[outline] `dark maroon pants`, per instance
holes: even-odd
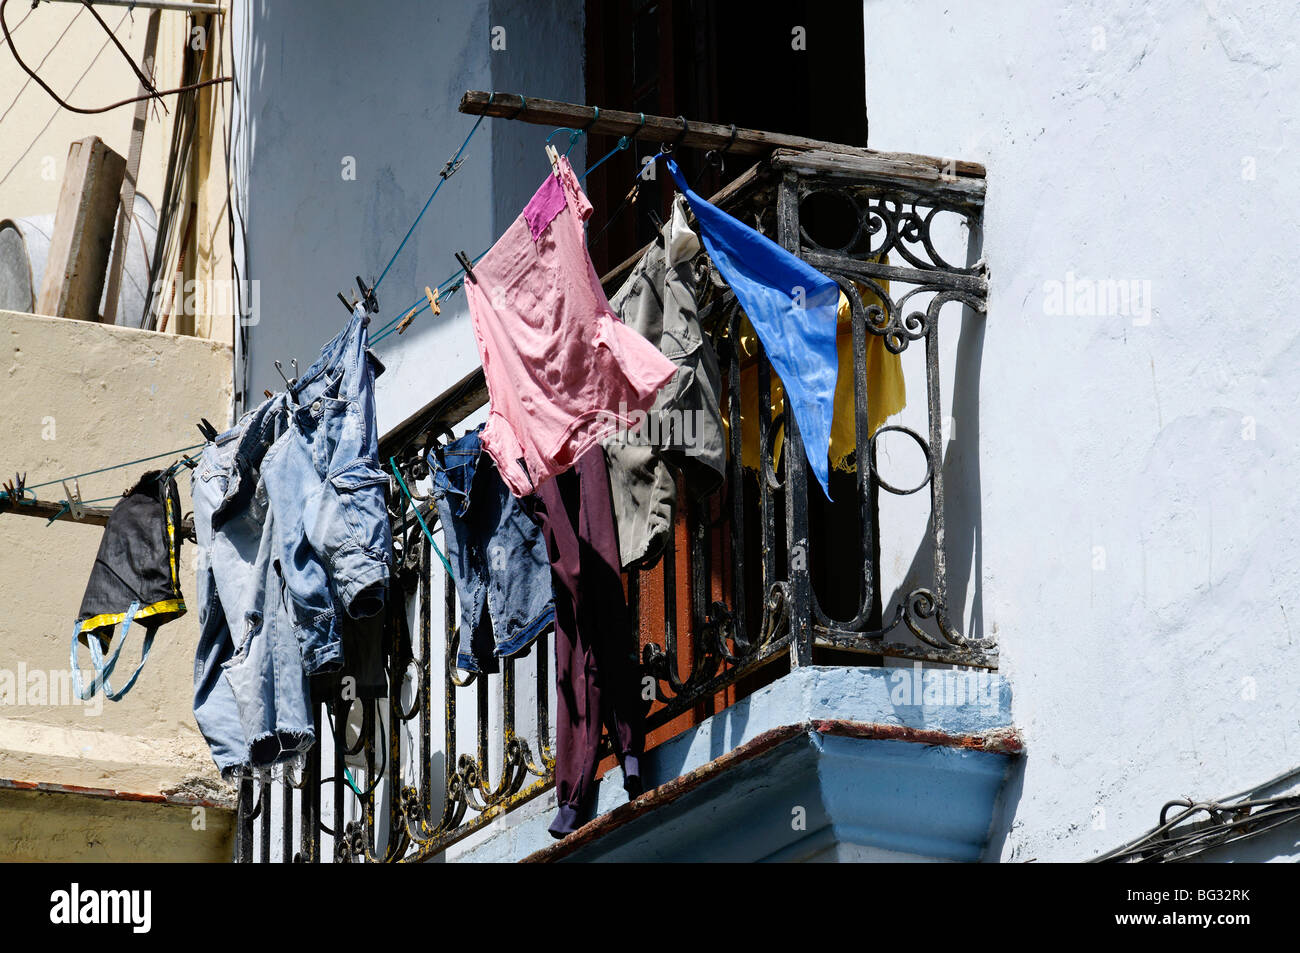
[[[598,445],[583,455],[571,469],[542,484],[533,498],[533,511],[548,545],[555,599],[557,724],[556,774],[559,810],[549,832],[561,838],[586,822],[595,804],[599,741],[603,725],[624,772],[626,790],[633,798],[641,792],[640,759],[644,750],[644,716],[648,705],[641,699],[637,661],[638,643],[622,588],[618,542],[604,452]]]

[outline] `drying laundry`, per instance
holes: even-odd
[[[358,305],[350,321],[288,392],[273,396],[206,445],[191,481],[199,559],[200,638],[195,661],[194,714],[224,777],[297,760],[315,741],[310,675],[337,673],[344,664],[344,630],[352,621],[369,619],[384,610],[393,548],[386,504],[387,476],[378,468],[374,397],[375,362],[366,348],[368,314]],[[378,628],[357,627],[356,637],[378,637]]]
[[[677,367],[642,336],[620,322],[610,308],[588,254],[582,224],[593,210],[566,158],[560,158],[556,175],[549,175],[517,219],[476,265],[464,285],[491,403],[482,441],[514,496],[524,496],[569,467],[589,449],[620,426],[628,426],[630,413],[648,410],[661,386],[673,375]]]
[[[557,734],[555,774],[559,808],[549,832],[558,839],[577,829],[589,818],[596,801],[596,773],[602,727],[607,730],[613,750],[624,772],[624,788],[632,798],[642,792],[640,761],[644,748],[644,719],[648,704],[640,699],[637,658],[639,645],[625,599],[605,455],[595,446],[570,469],[542,485],[529,502],[547,543],[555,595]]]
[[[679,368],[670,382],[662,388],[640,431],[605,441],[622,564],[626,566],[656,561],[664,550],[672,528],[677,498],[677,471],[683,473],[687,492],[697,499],[715,491],[724,479],[726,456],[719,403],[720,375],[716,356],[697,319],[695,260],[701,248],[699,239],[687,224],[686,199],[679,194],[661,231],[661,241],[654,243],[610,302],[622,320],[645,337]]]
[[[277,556],[275,522],[262,473],[264,455],[283,430],[287,399],[281,394],[267,400],[203,448],[191,485],[196,540],[200,634],[194,668],[194,715],[221,775],[229,780],[253,767],[267,767],[292,759],[312,746],[314,734],[307,675],[283,598],[282,565]]]
[[[481,450],[481,426],[449,444],[429,451],[428,460],[439,519],[444,529],[448,559],[453,568],[460,610],[457,666],[468,671],[497,671],[497,658],[512,656],[526,649],[554,619],[555,611],[548,549],[537,526],[503,482],[490,455]]]
[[[341,655],[341,634],[336,625],[338,607],[355,619],[376,615],[384,606],[393,544],[387,510],[388,477],[378,464],[378,438],[374,396],[375,360],[367,348],[368,313],[358,304],[350,321],[287,393],[294,406],[285,435],[268,451],[263,464],[269,500],[278,513],[279,546],[293,569],[285,572],[287,599],[308,672],[336,666]]]
[[[80,699],[90,699],[99,687],[110,700],[118,700],[133,687],[149,655],[158,627],[186,613],[179,578],[181,512],[176,484],[170,471],[149,471],[113,506],[86,588],[72,639],[71,664],[73,687]],[[109,682],[134,622],[144,629],[140,661],[121,688],[115,690]],[[78,644],[85,642],[90,650],[94,672],[90,685],[83,685],[78,659]],[[114,629],[121,624],[121,636],[115,649],[108,655]]]
[[[785,385],[812,472],[829,499],[829,447],[837,374],[836,319],[839,290],[835,282],[758,232],[721,211],[690,190],[675,161],[670,158],[665,162],[680,191],[686,195],[697,218],[710,259],[732,289],[762,342],[771,364]]]
[[[855,377],[851,306],[848,297],[841,292],[838,309],[837,344],[839,363],[834,402],[834,415],[829,444],[829,455],[832,468],[848,472],[855,472],[857,456]],[[867,399],[868,436],[873,435],[890,418],[906,407],[906,390],[901,355],[888,351],[884,336],[866,333],[865,372]],[[759,465],[758,414],[758,342],[751,324],[743,317],[739,325],[740,385],[740,409],[742,440],[742,464],[746,469],[757,470]],[[770,387],[770,419],[777,420],[785,409],[784,390],[780,378],[773,374]],[[865,284],[854,282],[864,308],[885,307],[881,298]],[[783,428],[778,425],[772,448],[773,465],[779,465],[784,442]],[[881,280],[882,292],[888,293],[888,282]],[[723,415],[724,428],[729,427],[729,416]]]

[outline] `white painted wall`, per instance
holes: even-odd
[[[928,0],[865,0],[867,80],[871,146],[982,161],[990,174],[983,250],[993,273],[984,327],[953,312],[946,327],[946,358],[978,373],[953,410],[957,439],[947,447],[977,465],[953,518],[977,526],[963,624],[997,638],[1029,755],[1008,796],[1013,818],[993,838],[1004,860],[1080,861],[1152,828],[1167,799],[1225,796],[1299,765],[1300,674],[1293,631],[1300,619],[1300,515],[1294,502],[1296,370],[1300,341],[1291,312],[1300,281],[1292,264],[1300,224],[1293,107],[1300,96],[1300,13],[1293,5],[1216,0],[1047,4],[1031,0],[960,4]],[[1046,288],[1069,277],[1148,281],[1150,310],[1136,314],[1051,314]],[[1294,834],[1265,853],[1300,857]]]

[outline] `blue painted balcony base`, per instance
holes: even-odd
[[[480,839],[448,852],[446,860],[467,861],[976,861],[984,852],[1000,794],[1021,744],[1010,720],[1010,690],[996,673],[915,668],[813,667],[798,669],[649,753],[643,763],[648,792],[627,803],[617,769],[601,787],[598,817],[559,843],[545,832],[555,807],[554,791],[500,820]]]

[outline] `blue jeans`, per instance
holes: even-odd
[[[549,555],[539,529],[508,489],[489,455],[481,450],[481,426],[448,445],[431,450],[428,457],[438,515],[444,528],[448,559],[452,566],[461,612],[457,666],[467,671],[497,671],[496,658],[512,656],[526,649],[555,618]]]
[[[237,425],[206,445],[191,480],[197,550],[197,590],[200,630],[194,670],[194,715],[219,770],[228,780],[251,767],[264,767],[286,761],[309,749],[314,740],[310,693],[299,646],[287,622],[280,563],[275,543],[275,519],[260,470],[265,455],[284,423],[285,397],[278,394],[244,416]]]

